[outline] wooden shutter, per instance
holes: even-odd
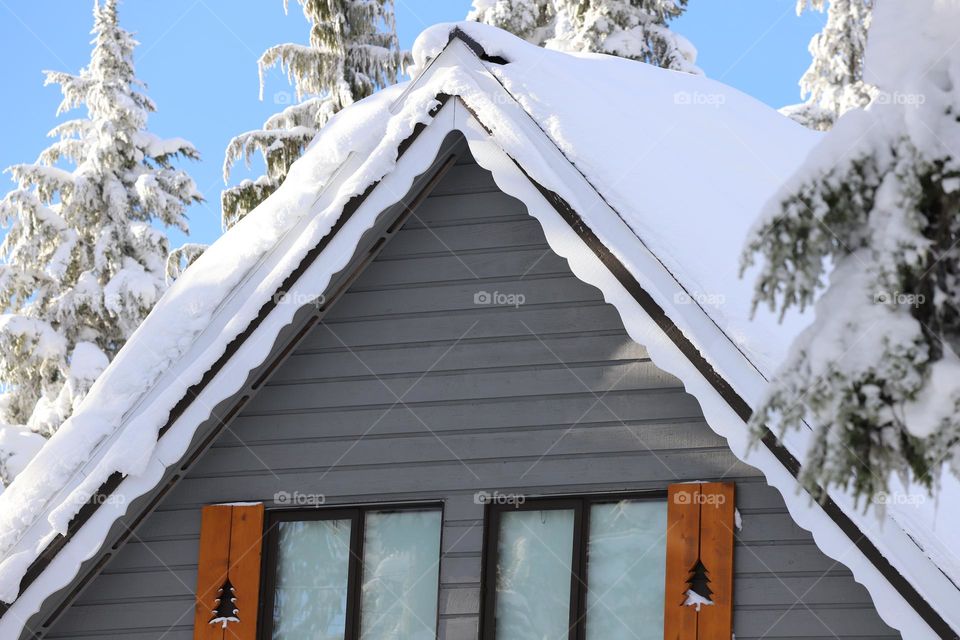
[[[666,560],[664,629],[664,640],[729,640],[732,636],[732,606],[734,534],[735,518],[734,485],[730,483],[704,483],[700,484],[675,484],[668,487],[668,522]],[[686,605],[688,590],[695,584],[706,584],[712,604],[699,607]]]
[[[194,626],[194,640],[256,640],[264,509],[262,504],[246,505],[211,505],[203,508],[202,515]],[[218,598],[231,597],[221,591],[226,587],[236,600],[231,609],[236,609],[235,621],[228,621],[224,627],[221,623],[211,624],[211,620],[224,612],[230,604],[221,602],[218,608]]]

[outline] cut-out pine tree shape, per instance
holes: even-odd
[[[219,589],[215,603],[215,608],[212,610],[213,616],[209,622],[212,625],[221,624],[224,630],[230,622],[238,623],[240,619],[236,616],[239,612],[235,605],[237,600],[234,588],[228,577],[221,588]]]
[[[703,605],[713,605],[712,597],[713,593],[709,586],[710,582],[708,572],[699,558],[690,571],[690,575],[687,581],[688,588],[686,588],[684,606],[695,606],[698,613]]]

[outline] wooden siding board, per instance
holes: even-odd
[[[573,394],[502,398],[490,400],[442,401],[427,403],[405,403],[437,433],[477,430],[498,431],[578,422],[585,425],[604,423],[703,420],[690,396],[674,389],[658,393],[655,402],[637,402],[637,394],[627,391],[608,392],[603,397],[603,403],[598,403],[594,394],[587,392]],[[410,433],[411,416],[405,407],[392,407],[388,405],[345,407],[328,411],[276,412],[264,413],[254,410],[237,418],[220,442],[252,444],[277,438],[292,439],[355,436],[358,425],[368,428],[376,421],[370,432],[378,434]],[[264,427],[264,422],[269,422],[269,430]]]
[[[408,223],[408,228],[414,228],[419,226],[440,224],[447,225],[456,224],[463,220],[475,220],[481,218],[496,217],[509,215],[526,216],[525,206],[517,200],[499,191],[494,191],[483,193],[461,194],[452,193],[445,195],[436,191],[417,210],[415,215]]]
[[[459,279],[452,282],[437,281],[400,287],[364,287],[362,275],[357,286],[350,289],[328,317],[333,320],[344,317],[357,318],[401,312],[405,314],[471,310],[480,305],[475,301],[475,294],[484,291],[515,295],[519,302],[483,303],[486,307],[503,306],[511,309],[528,304],[547,304],[562,300],[568,303],[595,299],[595,289],[566,273],[545,275],[534,278],[516,272],[512,277]]]
[[[302,348],[342,348],[344,344],[352,349],[368,345],[407,344],[428,341],[462,339],[464,330],[473,325],[469,338],[513,336],[528,336],[531,332],[541,336],[573,331],[582,326],[591,331],[624,329],[615,309],[599,300],[580,304],[554,303],[547,305],[524,305],[518,308],[494,306],[481,306],[443,315],[407,314],[339,321],[328,317],[322,324],[334,330],[314,330],[304,340]]]
[[[868,608],[851,608],[811,607],[798,604],[790,608],[776,607],[765,609],[742,607],[734,611],[734,628],[738,639],[746,637],[766,638],[772,640],[788,637],[839,638],[843,639],[866,638],[898,637],[895,631],[883,623],[875,612]]]
[[[250,402],[251,409],[260,412],[282,409],[287,410],[329,409],[356,405],[366,399],[373,403],[389,406],[401,402],[408,405],[439,400],[478,400],[514,397],[524,394],[536,396],[586,392],[599,395],[610,391],[631,388],[642,385],[647,391],[658,388],[675,388],[675,382],[650,364],[643,363],[634,365],[557,367],[552,369],[533,369],[515,372],[461,373],[374,379],[273,386]]]
[[[533,217],[516,221],[465,224],[461,226],[435,229],[404,229],[397,233],[388,248],[390,257],[428,255],[444,255],[466,253],[479,250],[492,250],[541,247],[545,252],[548,248],[538,222]],[[342,309],[334,316],[343,317],[346,310]]]
[[[189,598],[192,608],[197,580],[197,566],[183,567],[164,566],[159,564],[165,560],[158,560],[156,565],[140,571],[120,573],[104,573],[98,576],[96,589],[84,594],[81,600],[83,604],[100,604],[110,602],[162,600],[172,598]],[[204,610],[205,622],[211,618],[210,610]]]
[[[522,430],[503,432],[479,441],[475,431],[465,435],[447,432],[440,436],[413,418],[409,426],[410,434],[403,437],[369,438],[360,441],[342,440],[332,442],[328,440],[262,444],[253,451],[245,447],[221,447],[211,451],[204,469],[204,475],[223,474],[262,470],[265,466],[275,469],[308,467],[313,468],[337,465],[366,465],[453,461],[460,459],[464,461],[540,457],[548,449],[555,455],[613,454],[627,452],[646,453],[695,448],[721,448],[723,444],[705,434],[702,423],[633,424],[629,423],[598,426],[558,425],[548,430]]]
[[[484,506],[473,501],[476,490],[520,490],[529,495],[650,489],[685,480],[735,479],[744,529],[736,534],[734,631],[737,637],[816,638],[826,637],[855,638],[896,637],[878,618],[864,591],[845,570],[818,551],[809,534],[793,524],[778,493],[732,455],[705,424],[696,402],[674,378],[643,361],[646,351],[628,340],[616,311],[594,289],[573,278],[562,259],[548,251],[537,221],[520,217],[523,205],[495,190],[490,176],[470,162],[459,162],[324,321],[309,333],[296,351],[191,472],[174,489],[53,628],[50,638],[189,639],[200,531],[200,505],[217,502],[272,500],[277,491],[323,491],[330,504],[444,500],[443,558],[440,569],[440,639],[477,638]],[[472,304],[475,291],[528,294],[528,303],[516,308]],[[530,333],[535,333],[572,368],[551,367],[551,354]],[[657,455],[644,451],[620,422],[635,430]],[[411,409],[395,404],[396,399],[368,368],[401,396]],[[543,457],[543,447],[555,435],[560,442]],[[356,438],[356,445],[340,464],[332,465]],[[470,328],[467,338],[436,360]]]
[[[193,639],[192,625],[194,609],[193,599],[191,597],[174,601],[159,599],[138,602],[130,601],[105,605],[74,605],[59,621],[50,637],[74,638],[79,637],[108,637],[115,634],[126,639],[141,630],[151,628],[156,630],[151,637],[155,640],[161,638],[168,639],[163,635],[169,628],[182,626],[190,629],[189,638]]]
[[[558,276],[567,273],[567,265],[564,259],[552,253],[546,253],[543,247],[506,252],[496,251],[459,257],[448,254],[417,258],[388,260],[372,263],[364,273],[363,286],[353,290],[365,292],[376,291],[390,287],[405,289],[426,284],[462,281],[472,281],[476,279],[516,278],[518,274],[525,274],[525,278],[533,279],[544,276]]]
[[[798,572],[812,572],[817,575],[838,572],[850,575],[845,566],[824,555],[810,538],[799,541],[784,541],[773,538],[763,544],[747,543],[737,543],[735,553],[735,573],[755,576],[760,574],[771,575],[787,575]],[[782,513],[778,516],[782,519],[789,519],[789,514]],[[859,589],[859,586],[851,586],[850,589]],[[735,589],[740,588],[739,584],[735,582]]]
[[[352,466],[344,464],[335,466],[271,468],[267,467],[239,475],[202,476],[185,478],[175,491],[177,498],[196,504],[228,501],[238,494],[250,496],[251,500],[271,500],[280,491],[322,492],[328,494],[367,495],[368,499],[392,493],[421,493],[435,496],[451,490],[466,491],[497,487],[525,488],[563,486],[569,491],[583,485],[601,485],[628,488],[633,484],[648,483],[648,488],[670,481],[691,481],[703,477],[749,477],[752,471],[748,466],[731,460],[726,451],[675,451],[656,455],[636,452],[619,453],[603,456],[532,456],[522,460],[478,460],[465,459],[407,465],[393,464]]]
[[[428,368],[433,373],[496,367],[510,367],[527,368],[540,365],[575,364],[605,361],[611,364],[623,361],[633,362],[649,360],[647,350],[634,342],[624,340],[622,335],[606,335],[592,336],[572,335],[539,337],[528,333],[510,340],[490,339],[472,340],[468,337],[458,341],[442,341],[411,346],[400,345],[378,349],[366,349],[361,353],[347,348],[318,352],[303,350],[296,352],[271,380],[271,384],[300,381],[375,375],[381,376],[414,373],[420,374]]]

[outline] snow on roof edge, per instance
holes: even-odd
[[[69,520],[114,470],[134,476],[145,468],[159,431],[173,405],[205,373],[207,366],[177,365],[199,349],[208,364],[216,361],[230,340],[246,327],[282,280],[297,266],[311,239],[317,240],[328,232],[348,198],[362,192],[360,175],[347,183],[327,210],[309,218],[320,189],[352,154],[359,150],[368,171],[387,173],[394,159],[383,154],[395,137],[405,135],[430,109],[406,110],[389,133],[371,123],[382,120],[390,100],[405,88],[397,84],[337,114],[317,137],[325,140],[293,165],[289,178],[278,191],[220,238],[170,288],[96,383],[73,415],[0,496],[0,552],[4,557],[52,503],[55,509],[48,521],[52,532],[63,533]],[[282,257],[276,265],[261,263],[289,231],[299,228],[312,222],[314,234],[296,237],[299,251]],[[160,409],[130,413],[160,381],[166,381]],[[109,449],[115,453],[106,462],[99,450],[131,419],[137,419],[138,430],[123,429],[122,455],[117,455],[115,442]],[[21,573],[10,556],[0,562],[0,596],[9,596],[7,572]],[[253,297],[244,299],[235,293],[245,282]],[[224,314],[225,309],[232,314],[221,327],[212,320]],[[83,468],[85,477],[73,486],[67,483]],[[258,280],[250,282],[251,271],[256,271]],[[46,534],[37,542],[45,547]],[[374,158],[376,149],[381,149],[380,158]],[[237,303],[229,306],[231,296]]]

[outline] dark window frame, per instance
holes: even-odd
[[[667,491],[658,489],[649,491],[615,492],[553,497],[547,496],[532,498],[521,504],[488,504],[486,508],[481,579],[481,615],[479,636],[481,640],[496,640],[496,586],[499,544],[500,518],[503,513],[513,511],[563,510],[572,509],[574,513],[574,524],[571,565],[570,614],[568,625],[568,640],[581,640],[586,638],[586,614],[588,563],[587,559],[590,507],[597,504],[604,504],[624,500],[667,501]]]
[[[362,564],[364,545],[365,516],[369,513],[392,513],[404,511],[437,511],[440,515],[440,541],[438,563],[443,556],[443,503],[434,501],[422,503],[370,503],[358,505],[269,509],[265,513],[264,549],[262,554],[261,591],[259,602],[257,638],[261,640],[272,640],[279,550],[279,524],[283,522],[307,522],[327,520],[350,520],[351,524],[344,640],[359,640],[361,618]],[[434,627],[435,634],[439,634],[439,608],[440,576],[438,571],[437,592],[438,596]]]

